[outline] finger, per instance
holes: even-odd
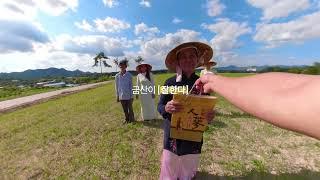
[[[173,109],[172,107],[172,112],[179,112],[179,109],[178,109],[174,107]]]
[[[203,93],[203,84],[202,83],[197,85],[196,84],[196,89],[202,93]]]
[[[177,106],[181,106],[181,104],[180,103],[170,102],[169,105],[173,107]]]
[[[167,111],[167,112],[172,113],[173,113],[173,112],[172,108],[168,108]]]
[[[197,85],[196,83],[198,89],[202,89],[200,88],[203,87],[209,84],[210,84],[210,79],[214,76],[216,75],[209,74],[205,74],[196,81]]]
[[[205,84],[203,87],[203,92],[206,93],[210,93],[214,91],[212,90],[210,84]]]
[[[198,90],[203,86],[203,83],[202,83],[200,78],[196,80],[195,84],[195,88]]]
[[[175,109],[179,111],[183,111],[184,108],[182,107],[175,107]]]
[[[174,106],[170,105],[168,105],[168,109],[171,110],[175,108]]]
[[[183,105],[179,102],[174,101],[173,100],[171,104],[175,106],[181,106]]]
[[[182,111],[180,110],[182,109],[178,108],[175,107],[171,109],[175,112]]]
[[[204,84],[208,83],[210,78],[210,76],[213,76],[210,74],[206,74],[201,77],[200,78],[201,82]]]
[[[181,108],[185,107],[181,104],[172,105],[175,107]]]

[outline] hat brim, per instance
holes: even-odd
[[[177,52],[182,49],[184,48],[191,47],[196,47],[198,52],[198,55],[199,59],[202,55],[203,57],[203,61],[205,62],[198,62],[198,64],[195,68],[202,66],[202,64],[205,64],[207,62],[211,59],[213,55],[213,51],[211,47],[208,45],[204,43],[198,42],[188,42],[179,45],[173,49],[168,53],[166,58],[165,61],[166,67],[172,72],[176,72],[176,67],[178,62],[177,59]]]
[[[139,74],[141,72],[140,69],[143,65],[146,65],[149,72],[150,71],[152,70],[152,66],[151,65],[146,63],[141,63],[143,64],[138,64],[140,65],[136,66],[136,70]]]

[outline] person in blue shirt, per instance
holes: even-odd
[[[127,60],[123,60],[119,62],[120,72],[116,74],[115,79],[115,89],[116,93],[117,101],[121,103],[125,116],[125,122],[123,123],[127,123],[134,122],[134,114],[132,105],[133,101],[133,90],[132,92],[133,87],[132,80],[132,76],[126,69],[128,65],[128,61]]]
[[[184,107],[177,102],[172,100],[173,96],[172,94],[161,94],[158,105],[158,110],[164,119],[164,149],[162,153],[161,166],[160,179],[192,179],[195,175],[198,167],[202,145],[202,142],[196,142],[172,138],[170,136],[171,115],[182,110]],[[166,80],[165,86],[188,86],[189,91],[199,77],[195,73],[195,69],[211,59],[213,55],[212,47],[200,42],[187,42],[189,43],[184,43],[171,50],[168,54],[165,61],[167,68],[171,71],[176,72],[176,75]],[[214,111],[208,112],[207,117],[208,123],[214,118]],[[191,93],[197,94],[197,92],[193,92]]]

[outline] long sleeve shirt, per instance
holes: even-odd
[[[196,142],[177,139],[170,138],[171,115],[171,114],[165,111],[165,106],[168,102],[172,100],[173,96],[172,94],[161,94],[158,105],[158,111],[162,116],[164,119],[164,149],[168,150],[180,156],[180,155],[193,154],[197,154],[201,153],[202,142]],[[182,77],[182,81],[180,82],[176,82],[176,76],[167,79],[164,85],[167,86],[188,86],[189,90],[193,85],[198,78],[199,78],[196,74],[192,74],[190,78],[187,78],[184,74]],[[191,93],[193,93],[197,94],[196,90],[193,90],[195,91]]]
[[[129,100],[133,98],[133,91],[132,76],[127,70],[125,74],[121,74],[121,72],[117,73],[115,77],[115,88],[116,96],[120,97],[119,98],[119,100]]]

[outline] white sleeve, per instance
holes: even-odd
[[[115,88],[116,96],[119,96],[118,87],[119,86],[118,81],[118,75],[116,75],[115,78]]]
[[[136,77],[136,86],[138,86],[140,90],[140,83],[139,73]]]

